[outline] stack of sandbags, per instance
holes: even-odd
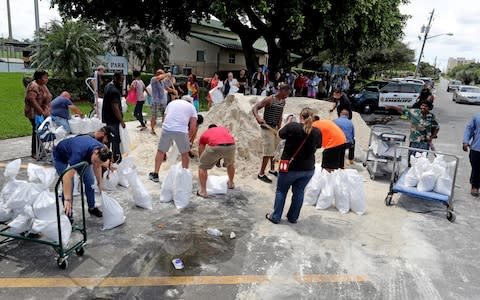
[[[175,165],[171,166],[162,184],[160,198],[160,202],[166,203],[167,202],[173,201],[177,209],[181,209],[186,207],[189,203],[193,188],[192,175],[191,170],[183,168],[181,162],[180,162]]]
[[[403,184],[408,187],[416,187],[417,190],[421,192],[434,192],[450,196],[453,181],[450,170],[455,167],[455,162],[447,163],[445,160],[443,155],[437,155],[432,163],[427,157],[427,152],[419,153],[417,152],[415,156],[411,155],[410,159],[411,167],[407,172],[404,179]]]
[[[333,204],[338,209],[341,214],[346,213],[351,210],[360,215],[365,214],[365,196],[363,178],[356,170],[348,169],[344,170],[340,169],[330,173],[323,169],[317,164],[315,168],[315,173],[305,189],[304,203],[316,206],[317,209],[324,210],[330,208]]]

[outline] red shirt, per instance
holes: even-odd
[[[218,126],[220,127],[215,127],[207,129],[201,136],[199,140],[199,144],[202,145],[216,146],[222,144],[235,144],[235,141],[233,137],[227,128]]]

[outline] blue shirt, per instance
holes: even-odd
[[[52,100],[51,105],[51,115],[53,116],[57,116],[66,119],[70,119],[69,109],[68,107],[73,104],[71,100],[62,96],[59,96]]]
[[[476,114],[467,124],[464,134],[463,141],[464,144],[469,144],[471,149],[476,151],[480,151],[480,114]]]
[[[164,92],[165,86],[163,80],[157,80],[156,77],[152,77],[150,83],[152,91],[152,103],[154,103],[167,104],[166,100],[164,97],[165,90]]]
[[[353,122],[346,116],[341,116],[335,120],[334,121],[335,124],[341,128],[345,135],[347,140],[347,143],[349,143],[353,144],[355,135]]]
[[[89,135],[80,135],[74,137],[65,139],[58,143],[55,147],[53,151],[53,156],[56,161],[62,162],[71,166],[80,162],[86,161],[91,165],[91,156],[94,150],[105,146],[99,141]]]

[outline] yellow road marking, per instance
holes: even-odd
[[[265,275],[214,276],[176,276],[154,277],[121,277],[99,278],[36,278],[0,278],[0,288],[40,288],[95,287],[122,287],[145,286],[167,286],[190,285],[229,285],[278,282],[290,282],[295,281],[299,283],[337,283],[360,282],[365,282],[368,278],[363,275],[333,275],[311,274],[309,275],[279,276],[270,277]]]

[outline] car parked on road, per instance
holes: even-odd
[[[458,103],[479,104],[480,104],[480,87],[474,86],[470,86],[460,85],[457,90],[456,89],[453,93],[453,98],[452,100]]]
[[[452,92],[458,89],[459,86],[462,85],[462,82],[458,80],[453,80],[449,81],[447,88],[447,92]]]
[[[391,81],[377,91],[367,90],[363,90],[351,99],[353,109],[361,113],[370,114],[379,109],[384,109],[385,106],[405,106],[411,107],[417,100],[423,87],[422,84],[413,83],[402,81],[401,82],[395,81]]]

